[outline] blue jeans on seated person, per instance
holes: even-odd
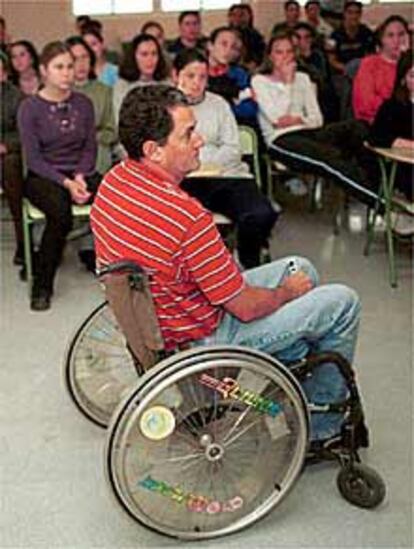
[[[288,257],[245,272],[244,277],[250,285],[262,287],[273,288],[281,284],[288,273],[289,262],[293,259],[300,270],[304,271],[313,280],[314,288],[304,295],[284,305],[273,313],[265,317],[245,324],[227,312],[216,331],[208,337],[194,342],[194,345],[204,345],[231,344],[249,347],[268,353],[287,365],[297,362],[309,354],[330,351],[339,353],[352,364],[357,336],[360,312],[360,302],[356,293],[351,289],[343,285],[337,284],[318,285],[319,277],[314,267],[308,260],[298,257]],[[313,376],[301,384],[309,402],[327,403],[341,401],[347,397],[347,388],[343,378],[336,366],[332,364],[323,364],[317,368]],[[340,433],[343,416],[337,413],[313,413],[311,419],[311,440],[327,439]]]

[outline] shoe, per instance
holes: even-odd
[[[405,237],[414,235],[414,216],[409,214],[392,212],[391,213],[392,229],[395,234],[399,236]]]
[[[293,196],[304,196],[308,193],[308,189],[301,179],[297,178],[291,178],[284,183],[286,187]]]
[[[38,311],[44,311],[49,309],[51,305],[51,293],[47,290],[41,289],[32,293],[30,308],[31,306],[31,310]]]
[[[87,249],[89,250],[81,250],[78,252],[78,256],[82,264],[85,265],[86,269],[91,272],[95,274],[96,264],[96,258],[95,251],[93,250]]]

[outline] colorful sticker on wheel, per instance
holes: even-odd
[[[138,482],[138,485],[152,492],[158,493],[168,498],[177,503],[185,505],[188,511],[198,513],[206,513],[212,515],[219,513],[234,512],[240,509],[244,504],[244,499],[240,496],[235,496],[229,500],[222,502],[208,498],[204,496],[186,492],[179,487],[175,487],[165,482],[154,479],[149,475]]]
[[[163,406],[153,406],[145,411],[140,418],[140,428],[143,435],[147,438],[155,441],[162,440],[171,435],[175,428],[176,423],[175,418],[171,410]]]
[[[220,393],[225,399],[230,398],[246,404],[252,407],[259,412],[263,414],[267,414],[274,418],[283,411],[281,405],[271,400],[261,396],[252,391],[242,388],[236,380],[226,377],[221,380],[209,375],[203,372],[199,378],[200,383]]]

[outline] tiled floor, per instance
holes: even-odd
[[[10,223],[2,222],[1,366],[0,373],[1,408],[0,468],[1,474],[0,547],[87,548],[117,548],[178,546],[176,542],[156,535],[134,523],[118,508],[105,484],[103,466],[104,431],[90,424],[79,415],[65,391],[62,376],[62,362],[65,349],[75,328],[102,296],[97,282],[79,266],[74,248],[70,245],[58,277],[52,309],[45,313],[30,313],[25,283],[18,280],[16,268],[11,265],[13,248]],[[362,256],[364,236],[361,232],[363,217],[358,214],[350,216],[350,227],[344,228],[339,236],[333,236],[327,213],[310,214],[305,207],[285,212],[278,224],[272,246],[273,257],[294,253],[308,256],[319,269],[324,281],[342,281],[354,287],[362,298],[363,314],[356,364],[372,435],[372,445],[362,458],[383,474],[388,489],[386,502],[375,511],[364,511],[350,505],[341,498],[335,487],[336,468],[332,465],[322,465],[306,470],[285,502],[265,519],[250,529],[232,537],[197,544],[198,547],[412,547],[412,337],[412,266],[408,246],[398,248],[397,262],[400,278],[399,288],[392,290],[388,284],[384,243],[379,233],[370,258]]]

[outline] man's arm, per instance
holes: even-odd
[[[266,316],[274,312],[286,303],[301,296],[311,290],[313,286],[311,279],[304,272],[299,272],[286,278],[282,284],[275,288],[271,289],[246,285],[244,289],[235,297],[223,304],[225,310],[243,322],[249,322]]]

